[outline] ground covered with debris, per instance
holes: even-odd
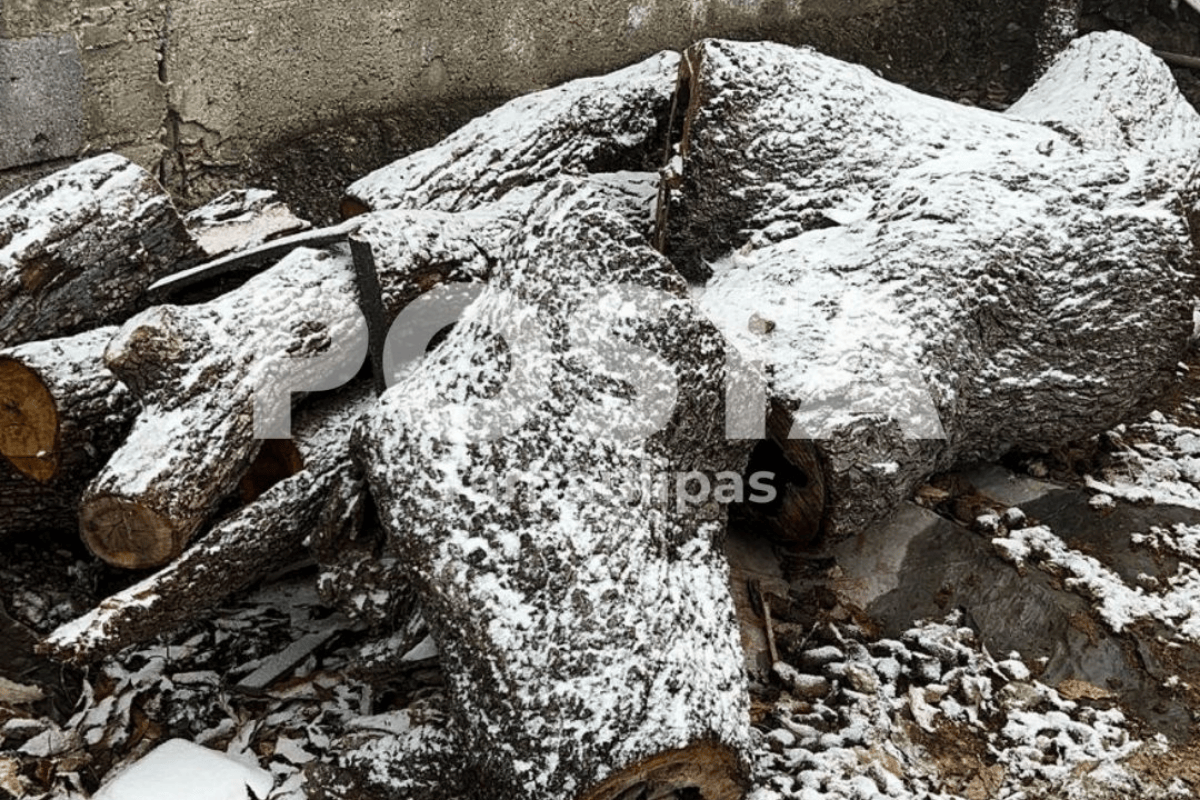
[[[856,603],[843,577],[858,568],[844,553],[802,555],[787,600],[776,599],[772,631],[779,659],[755,686],[754,715],[758,743],[753,800],[784,798],[1187,798],[1200,789],[1191,709],[1200,708],[1200,590],[1200,414],[1195,400],[1180,398],[1175,405],[1081,445],[1075,460],[1062,453],[1015,456],[1007,481],[1078,493],[1075,502],[1105,519],[1129,509],[1148,524],[1125,526],[1123,547],[1091,548],[1020,509],[960,480],[935,479],[922,495],[964,540],[985,544],[995,556],[994,569],[1012,571],[1020,588],[1034,574],[1087,604],[1089,618],[1072,623],[1096,643],[1108,637],[1142,653],[1131,665],[1153,674],[1098,682],[1095,675],[1064,678],[1047,656],[997,649],[980,610],[954,604],[901,630]],[[85,560],[69,541],[56,548],[26,541],[5,544],[2,595],[6,641],[0,695],[0,791],[14,798],[86,798],[111,777],[167,740],[182,739],[222,752],[271,776],[270,798],[305,798],[305,770],[328,756],[333,742],[390,729],[440,697],[442,681],[430,641],[421,641],[387,680],[370,683],[349,673],[365,635],[320,602],[304,564],[153,644],[132,648],[82,674],[35,657],[32,643],[130,578]],[[1149,682],[1189,715],[1180,725],[1164,722],[1134,690]],[[295,644],[322,630],[318,645],[297,655]],[[264,686],[248,679],[256,673],[270,678]],[[1188,509],[1197,512],[1195,522],[1180,521]]]

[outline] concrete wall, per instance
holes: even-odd
[[[352,179],[408,151],[426,145],[503,99],[565,80],[622,66],[663,48],[680,48],[708,34],[812,42],[830,51],[913,81],[962,43],[963,52],[978,60],[979,43],[968,41],[970,28],[1028,25],[1028,2],[978,14],[986,22],[955,20],[972,2],[953,0],[409,0],[0,0],[0,194],[83,155],[115,149],[154,171],[185,205],[194,205],[231,186],[251,181],[282,189],[303,204],[321,202],[308,213],[326,217],[339,190]]]

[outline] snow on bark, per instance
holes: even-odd
[[[1027,97],[1003,115],[925,97],[813,51],[763,43],[702,42],[684,55],[690,97],[681,188],[670,209],[671,254],[694,278],[713,273],[698,302],[748,358],[765,364],[774,396],[793,415],[793,437],[814,439],[827,490],[825,533],[835,538],[861,532],[890,512],[929,473],[963,461],[997,456],[1013,448],[1045,449],[1094,434],[1130,416],[1171,383],[1190,336],[1195,251],[1183,211],[1193,156],[1200,146],[1200,121],[1148,49],[1118,33],[1075,41]],[[1084,102],[1058,103],[1066,87]]]
[[[475,795],[468,786],[470,778],[461,768],[447,768],[447,764],[461,764],[461,755],[453,735],[446,699],[439,694],[414,703],[412,707],[356,719],[347,735],[335,743],[335,759],[313,763],[306,773],[305,788],[311,800],[464,800]]]
[[[398,208],[462,211],[499,199],[512,190],[568,173],[655,169],[659,163],[679,60],[678,53],[662,52],[644,61],[607,75],[576,80],[557,87],[518,98],[475,120],[437,145],[402,159],[363,178],[349,188],[342,210],[348,216],[364,211]]]
[[[1173,75],[1165,63],[1137,40],[1119,33],[1099,33],[1074,41],[1067,50],[1050,64],[1045,74],[1005,112],[1005,116],[1037,122],[1060,132],[1086,150],[1124,151],[1128,157],[1148,160],[1147,171],[1168,188],[1194,188],[1195,148],[1200,132],[1200,117],[1179,92]]]
[[[1082,4],[1081,0],[1045,0],[1036,37],[1036,45],[1035,68],[1039,73],[1045,70],[1070,43],[1078,35]]]
[[[249,249],[278,238],[303,232],[312,228],[311,223],[296,217],[288,206],[280,200],[274,191],[259,189],[241,189],[228,192],[185,216],[184,223],[208,257],[214,258]]]
[[[462,759],[485,797],[609,798],[640,783],[699,787],[708,799],[740,797],[741,760],[750,721],[739,639],[722,548],[726,511],[711,493],[695,502],[646,490],[639,501],[624,495],[649,476],[655,481],[695,473],[709,479],[744,468],[750,445],[724,436],[725,341],[695,311],[676,272],[622,218],[577,180],[552,181],[531,209],[529,221],[500,255],[490,283],[443,343],[404,377],[359,424],[359,449],[381,515],[433,629],[447,674]],[[675,385],[679,402],[656,420],[654,396]]]
[[[136,401],[103,362],[103,352],[118,330],[107,326],[70,337],[38,341],[0,350],[0,453],[23,475],[45,484],[76,484],[91,478],[127,432],[137,410]]]
[[[158,567],[173,559],[237,484],[262,445],[255,435],[255,401],[274,395],[290,410],[290,398],[321,387],[349,365],[349,378],[361,363],[361,328],[353,271],[348,254],[301,249],[238,289],[211,302],[194,306],[156,306],[125,323],[105,353],[105,362],[142,403],[142,409],[127,439],[84,493],[80,514],[81,535],[94,553],[112,564],[132,568]]]
[[[107,326],[70,337],[38,341],[0,350],[0,454],[8,462],[0,480],[0,532],[71,529],[77,526],[77,507],[81,493],[129,431],[138,408],[135,399],[103,364],[103,351],[118,329]]]
[[[149,173],[119,155],[109,154],[75,164],[0,200],[0,347],[34,340],[62,336],[109,324],[117,324],[145,306],[145,290],[159,278],[202,254],[188,233],[167,194]]]
[[[56,659],[78,663],[90,662],[169,630],[201,613],[273,571],[301,549],[307,539],[315,537],[333,539],[351,538],[361,519],[365,486],[351,463],[349,443],[352,425],[375,398],[365,387],[322,399],[297,415],[293,442],[302,468],[297,473],[268,488],[257,499],[214,524],[202,539],[162,570],[102,602],[96,609],[54,631],[39,648]]]

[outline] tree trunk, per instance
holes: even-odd
[[[1133,415],[1173,380],[1191,331],[1195,249],[1184,214],[1194,154],[1200,146],[1200,119],[1178,93],[1166,68],[1141,45],[1116,33],[1075,41],[1022,102],[1001,115],[916,95],[858,68],[809,51],[774,45],[706,41],[686,52],[681,93],[690,97],[680,189],[671,203],[667,236],[672,256],[697,279],[713,269],[700,305],[748,358],[766,364],[774,398],[789,418],[791,437],[813,440],[827,495],[822,529],[834,539],[862,532],[887,515],[932,472],[1019,448],[1041,450],[1094,435]]]
[[[41,644],[41,651],[59,660],[83,664],[117,652],[185,622],[275,570],[310,538],[349,539],[360,523],[365,486],[350,462],[349,443],[352,424],[374,400],[374,395],[361,386],[342,395],[324,398],[297,415],[293,444],[299,467],[292,475],[266,489],[257,499],[215,524],[205,536],[164,569],[108,599],[90,613],[57,629]]]
[[[531,186],[563,174],[654,171],[662,164],[679,55],[664,51],[640,63],[607,75],[573,81],[555,88],[519,97],[493,112],[470,123],[435,146],[409,156],[368,175],[350,187],[341,207],[346,218],[368,211],[403,208],[451,211],[466,211],[500,199],[514,189]]]
[[[109,154],[78,163],[0,200],[0,347],[71,334],[108,324],[117,324],[145,306],[145,290],[158,278],[203,255],[186,230],[169,197],[149,173],[120,156]]]
[[[739,478],[752,443],[727,439],[719,423],[725,407],[726,345],[715,329],[696,314],[680,278],[626,221],[597,204],[582,182],[563,179],[542,189],[525,228],[502,252],[490,283],[438,349],[413,368],[359,424],[358,445],[382,519],[436,638],[449,683],[459,747],[454,770],[470,776],[479,798],[618,798],[635,787],[693,788],[709,800],[741,797],[749,719],[742,655],[722,547],[726,513],[719,496],[698,487],[717,478]]]
[[[81,502],[80,526],[83,539],[97,556],[117,566],[136,568],[158,567],[172,560],[238,484],[263,442],[256,435],[256,404],[278,398],[277,417],[259,410],[258,429],[269,422],[286,437],[291,396],[342,384],[356,373],[362,358],[362,334],[350,259],[345,255],[298,249],[273,269],[252,279],[238,290],[209,303],[191,307],[157,306],[123,325],[106,352],[106,363],[144,405],[126,441],[88,488]]]

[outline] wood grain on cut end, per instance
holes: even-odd
[[[684,748],[661,753],[611,776],[581,796],[581,800],[616,800],[637,787],[647,787],[646,797],[655,797],[672,790],[695,789],[706,800],[740,800],[747,791],[745,768],[735,751],[718,743],[704,740]]]
[[[364,202],[352,196],[345,196],[341,202],[340,207],[340,212],[343,219],[350,219],[370,212],[371,208]]]
[[[159,567],[169,562],[182,552],[190,525],[185,532],[151,509],[128,499],[111,496],[103,496],[86,501],[80,509],[80,534],[84,542],[92,553],[111,565],[128,569],[145,569]]]
[[[49,483],[57,474],[60,466],[59,441],[59,415],[52,394],[33,370],[9,358],[0,358],[0,452],[21,473],[42,483]]]

